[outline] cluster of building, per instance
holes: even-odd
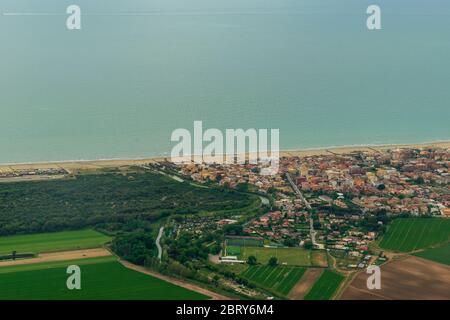
[[[450,153],[447,149],[429,149],[423,150],[404,148],[379,152],[355,152],[343,155],[339,154],[320,155],[300,157],[283,157],[280,161],[280,169],[278,175],[268,176],[259,175],[257,165],[227,165],[189,164],[182,166],[181,173],[199,182],[214,181],[222,185],[226,185],[232,188],[242,183],[248,183],[254,186],[258,192],[267,193],[273,190],[282,193],[289,194],[292,190],[284,178],[284,173],[289,172],[295,178],[295,182],[303,192],[322,196],[309,199],[313,203],[328,202],[343,209],[349,208],[345,199],[350,201],[364,212],[373,212],[385,210],[389,213],[396,214],[406,212],[415,215],[425,214],[442,215],[449,216],[450,194],[447,189],[450,183],[449,169]],[[279,206],[301,206],[300,202],[291,204],[288,200],[283,200],[287,203]]]
[[[259,192],[266,193],[272,188],[282,189],[284,188],[288,191],[289,189],[281,175],[273,175],[265,176],[259,174],[259,169],[258,165],[252,164],[237,165],[237,164],[224,165],[210,164],[196,164],[192,163],[183,165],[180,170],[180,173],[187,176],[190,176],[193,180],[201,183],[210,181],[218,183],[220,185],[235,188],[242,183],[248,183],[256,187]]]
[[[14,178],[31,176],[51,176],[64,175],[69,173],[64,169],[62,168],[52,168],[30,169],[24,169],[22,170],[12,169],[7,168],[5,169],[0,170],[0,178]]]
[[[384,210],[390,214],[407,213],[415,215],[423,214],[446,215],[450,204],[450,196],[448,189],[450,178],[448,170],[450,153],[446,150],[429,150],[397,149],[387,152],[366,154],[360,153],[343,156],[321,156],[304,158],[297,177],[297,183],[303,191],[321,192],[344,195],[365,212],[373,212]]]
[[[226,225],[238,223],[239,216],[232,217],[232,219],[227,218],[219,216],[198,216],[194,217],[185,217],[174,222],[174,232],[178,233],[182,232],[186,232],[194,234],[202,234],[206,232],[214,231],[218,228],[222,228]]]
[[[298,245],[302,245],[304,240],[308,239],[309,235],[309,228],[307,223],[308,213],[305,211],[294,211],[284,212],[277,210],[268,213],[251,221],[243,230],[245,232],[249,234],[262,236],[275,242],[292,246]]]
[[[359,265],[370,260],[369,243],[377,237],[377,233],[359,228],[360,221],[365,214],[381,212],[389,216],[405,213],[413,215],[430,215],[450,217],[450,178],[449,173],[450,151],[446,149],[422,149],[404,148],[382,151],[373,150],[339,154],[314,155],[301,157],[293,156],[280,158],[280,169],[278,174],[270,176],[260,175],[258,166],[250,164],[243,165],[187,164],[177,167],[178,172],[198,182],[213,182],[236,189],[241,184],[249,184],[253,191],[272,196],[273,201],[271,211],[246,223],[243,230],[249,235],[260,236],[277,243],[292,246],[301,246],[311,239],[311,220],[316,226],[315,235],[317,243],[323,248],[335,250],[344,250],[353,257],[361,259]],[[306,208],[305,203],[294,194],[290,184],[286,180],[286,172],[290,175],[308,202],[314,209],[314,214]]]

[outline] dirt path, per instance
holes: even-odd
[[[208,257],[209,261],[215,264],[220,264],[220,258],[221,254],[220,253],[216,255],[208,254]]]
[[[111,254],[109,251],[103,248],[98,248],[94,249],[77,250],[47,253],[39,254],[38,257],[26,259],[12,260],[4,261],[0,262],[0,267],[5,266],[22,265],[38,263],[46,262],[59,261],[80,259],[97,257],[110,256]]]
[[[323,267],[325,268],[329,266],[327,255],[326,251],[322,251],[316,250],[311,252],[311,261],[313,266],[319,267]]]
[[[145,268],[141,266],[135,265],[129,262],[123,260],[119,260],[120,263],[126,267],[132,270],[146,274],[150,275],[173,284],[205,295],[211,297],[212,300],[231,300],[231,298],[225,296],[214,292],[183,280],[176,279],[153,271]]]
[[[306,270],[304,274],[300,280],[294,287],[290,292],[288,296],[290,300],[302,300],[307,293],[323,272],[323,269],[317,268],[311,268]]]

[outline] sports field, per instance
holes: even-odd
[[[445,245],[433,248],[427,249],[423,251],[418,252],[414,254],[416,256],[444,264],[450,265],[450,243],[445,244]]]
[[[240,275],[253,283],[271,291],[273,291],[282,295],[287,296],[290,291],[300,279],[304,273],[306,269],[304,268],[281,266],[274,267],[268,266],[252,266],[246,270],[246,271]]]
[[[241,247],[237,246],[232,246],[230,245],[226,247],[226,252],[228,256],[239,256],[241,252]]]
[[[207,299],[208,297],[142,273],[127,269],[110,257],[72,261],[48,263],[38,265],[30,265],[0,268],[0,281],[1,285],[0,300],[23,299],[29,300],[44,299],[49,299],[78,300],[76,299],[121,300],[135,299],[142,300],[165,299],[187,299],[192,300]],[[81,290],[67,290],[66,282],[69,276],[66,272],[67,265],[80,265],[81,273]]]
[[[343,280],[344,280],[344,276],[340,275],[333,271],[326,269],[322,274],[315,284],[313,285],[311,289],[305,297],[304,300],[327,300],[331,299]]]
[[[396,219],[388,228],[380,243],[380,248],[391,250],[405,252],[409,252],[429,247],[441,243],[449,242],[450,234],[450,219],[438,218],[410,218],[406,219]]]
[[[262,247],[263,245],[263,241],[254,239],[242,238],[228,238],[230,239],[226,239],[227,245],[230,246],[247,246]]]
[[[70,250],[82,249],[99,247],[111,240],[111,238],[96,231],[88,229],[88,230],[69,231],[50,233],[46,233],[0,237],[0,255],[9,254],[13,251],[20,253],[28,252],[37,253]]]
[[[240,258],[246,260],[250,256],[256,256],[258,263],[265,264],[268,262],[271,257],[277,257],[279,264],[283,264],[299,266],[311,266],[311,252],[300,248],[278,248],[256,247],[241,247],[241,251]]]

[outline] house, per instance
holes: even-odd
[[[450,218],[450,208],[445,208],[441,209],[441,214],[445,217]]]

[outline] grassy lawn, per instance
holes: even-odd
[[[207,297],[200,294],[147,275],[127,269],[119,263],[110,259],[98,259],[90,262],[88,258],[83,261],[66,261],[64,265],[60,262],[49,264],[41,264],[41,269],[24,271],[23,268],[32,266],[16,266],[16,270],[10,268],[10,272],[0,272],[0,281],[1,285],[0,300],[23,299],[29,300],[42,299],[61,299],[68,300],[85,299],[89,300],[94,299],[104,300],[109,299],[115,300],[122,299],[126,300],[131,299],[145,300],[162,299],[207,299]],[[68,276],[66,272],[67,265],[78,264],[81,269],[81,290],[68,290],[66,284]]]
[[[423,218],[409,218],[407,219],[396,219],[388,228],[380,243],[380,248],[391,250],[405,252],[410,252],[416,250],[425,248],[449,241],[450,233],[450,220],[442,218],[431,218],[427,219]]]
[[[28,252],[39,253],[46,252],[70,250],[91,248],[100,247],[105,243],[111,240],[111,238],[93,230],[80,230],[78,231],[69,231],[50,233],[44,233],[27,235],[23,235],[0,237],[0,255],[9,254],[14,250],[20,253]]]
[[[236,274],[238,274],[242,273],[247,270],[249,266],[246,264],[242,264],[236,263],[238,264],[223,264],[222,267],[225,270],[230,271]]]
[[[427,249],[423,251],[415,253],[416,256],[444,264],[450,265],[450,243],[445,244],[445,245],[433,248]]]
[[[303,275],[306,269],[304,268],[281,266],[274,267],[266,266],[252,266],[240,275],[255,284],[270,291],[273,291],[282,295],[287,296],[290,291],[300,279]]]
[[[328,270],[324,270],[324,271],[320,277],[317,281],[313,286],[305,297],[305,300],[327,300],[331,299],[345,277],[332,271]]]
[[[230,256],[239,256],[241,252],[240,248],[242,247],[236,246],[227,246],[226,251],[227,251],[227,255]]]
[[[241,247],[241,252],[240,259],[246,260],[249,256],[254,255],[257,259],[258,263],[265,264],[268,262],[271,257],[277,257],[280,264],[286,263],[287,265],[304,266],[311,266],[311,253],[310,251],[298,248],[277,248],[255,247]]]

